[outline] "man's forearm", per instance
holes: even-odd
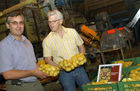
[[[84,45],[80,45],[82,46],[78,46],[80,54],[81,53],[85,53],[85,49]]]
[[[57,66],[59,65],[54,62],[53,61],[51,57],[45,57],[45,59],[46,63],[50,64],[54,66],[59,67]]]
[[[33,74],[32,70],[23,70],[25,71],[21,70],[15,70],[17,69],[13,70],[10,70],[2,73],[3,77],[6,79],[17,79],[24,78],[30,76],[34,75]]]

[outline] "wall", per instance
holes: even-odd
[[[125,10],[126,10],[126,8],[125,4],[123,0],[85,0],[85,14],[88,15],[94,16],[96,14],[103,11],[107,11],[110,15],[111,14]]]

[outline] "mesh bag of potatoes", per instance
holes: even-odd
[[[76,68],[77,67],[78,67],[84,64],[84,62],[85,64],[87,60],[86,59],[86,58],[82,52],[81,54],[77,54],[70,58],[72,59],[68,60],[62,60],[58,63],[59,67],[65,70],[66,71],[70,71]]]
[[[49,76],[57,76],[59,74],[60,70],[59,68],[49,64],[46,64],[44,59],[41,60],[37,62],[39,63],[36,64],[38,64],[40,68],[39,69],[43,72],[47,74]]]

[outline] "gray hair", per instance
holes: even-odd
[[[22,17],[24,21],[24,17],[22,13],[20,12],[14,12],[10,13],[7,17],[6,21],[9,25],[10,21],[10,18],[13,17],[22,16]]]
[[[63,15],[60,11],[56,10],[51,10],[53,11],[49,11],[47,14],[47,17],[54,15],[57,15],[57,19],[63,19]]]

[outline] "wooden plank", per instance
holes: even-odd
[[[105,3],[111,0],[102,0],[100,1],[92,2],[88,2],[88,6],[89,5],[93,4],[91,5],[97,5],[101,3]]]
[[[105,1],[103,0],[84,0],[90,3],[95,2],[93,3]],[[110,0],[110,1],[114,1],[115,0]],[[106,1],[108,0],[104,0]],[[116,0],[117,1],[119,0]],[[122,1],[123,1],[124,0],[122,0]]]
[[[84,11],[85,7],[84,3],[76,3],[78,4],[74,4],[72,5],[74,10],[77,11],[79,11],[84,12],[85,10]]]
[[[94,10],[99,8],[107,7],[108,6],[116,3],[122,2],[123,0],[101,0],[96,2],[96,3],[88,2],[88,0],[85,0],[85,9],[86,11]],[[92,0],[91,0],[92,1]],[[94,0],[93,1],[94,1]]]
[[[106,3],[116,1],[118,2],[119,1],[121,0],[97,0],[97,1],[92,0],[94,1],[90,0],[92,1],[87,1],[87,4],[90,5],[97,5],[101,3]],[[122,0],[120,1],[124,1]]]
[[[119,2],[114,4],[108,5],[110,6],[103,7],[96,9],[90,9],[90,10],[85,12],[85,15],[89,14],[87,15],[93,17],[98,13],[106,11],[108,14],[114,14],[112,13],[120,12],[126,10],[127,10],[125,4],[123,0],[122,2]],[[123,14],[123,16],[124,16],[124,15]],[[128,15],[127,14],[127,16],[128,16]],[[118,17],[119,17],[119,16],[118,15]]]
[[[99,2],[103,0],[101,0],[84,0],[87,1],[87,5],[88,4]]]
[[[103,2],[99,3],[96,5],[92,6],[88,6],[89,10],[94,9],[96,9],[109,6],[110,5],[117,3],[122,2],[122,0],[117,0],[119,1],[114,0],[111,2]]]
[[[108,12],[111,14],[122,11],[126,10],[126,7],[124,2],[120,2],[120,3],[115,4],[108,7]]]

